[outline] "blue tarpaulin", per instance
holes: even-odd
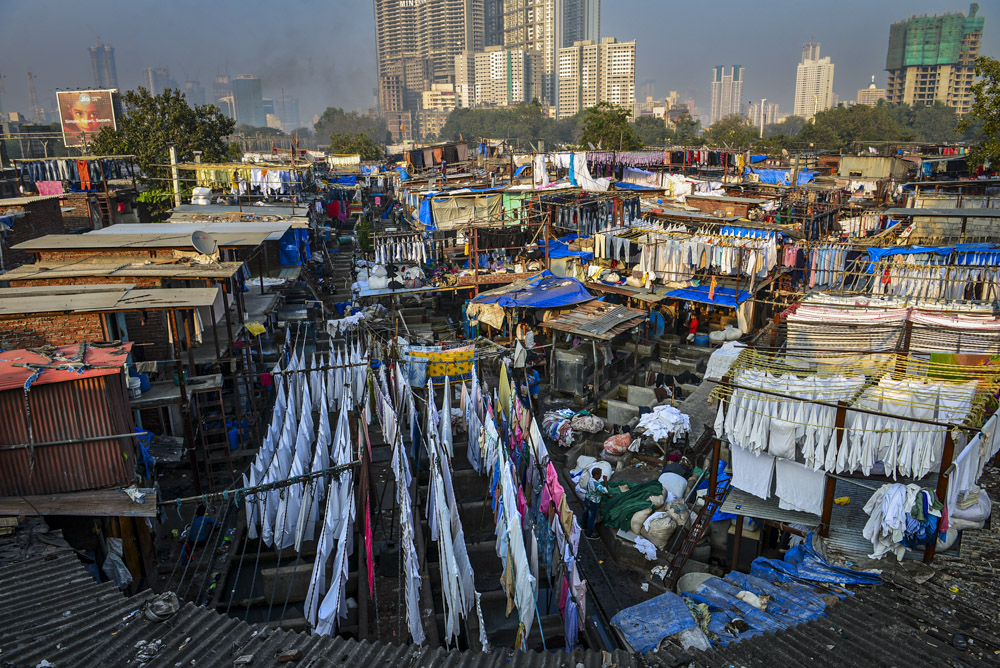
[[[546,270],[527,280],[531,287],[497,294],[485,293],[472,300],[473,303],[486,304],[495,303],[503,307],[554,308],[572,305],[594,299],[581,282],[573,278],[559,278]]]
[[[767,159],[769,157],[765,154],[761,155],[751,155],[751,164],[761,162]]]
[[[744,177],[752,173],[757,174],[760,183],[790,185],[790,170],[772,169],[753,169],[745,168]],[[799,170],[797,185],[803,185],[814,180],[816,173],[806,170]]]
[[[518,167],[517,168],[514,175],[515,177],[519,177],[522,173],[527,167],[529,165],[522,165]]]
[[[623,635],[631,648],[636,652],[644,654],[655,649],[663,639],[696,627],[696,623],[688,611],[687,605],[682,597],[671,592],[667,592],[641,603],[621,610],[610,621]]]
[[[435,227],[433,218],[432,209],[431,197],[427,196],[420,203],[418,211],[418,220],[425,226],[425,230],[429,231],[433,231]]]
[[[878,585],[882,581],[877,575],[834,566],[825,561],[812,547],[813,534],[809,534],[805,543],[792,548],[786,554],[784,561],[762,558],[755,559],[749,575],[734,571],[724,578],[712,577],[706,580],[693,591],[681,594],[666,593],[632,607],[621,610],[611,621],[635,651],[641,653],[652,651],[665,639],[686,632],[700,635],[687,603],[708,605],[708,631],[715,636],[710,643],[719,647],[797,626],[824,616],[829,595],[843,597],[850,594],[842,585]],[[737,597],[741,591],[769,598],[763,611]]]
[[[311,258],[311,253],[308,234],[310,230],[304,229],[295,229],[293,228],[286,231],[279,241],[279,258],[282,266],[299,266],[303,264]]]
[[[953,252],[962,253],[996,253],[1000,251],[996,244],[986,243],[966,243],[953,246],[936,247],[932,246],[904,246],[884,248],[867,248],[871,263],[876,263],[887,257],[895,255],[926,254],[935,254],[943,256],[949,255]],[[874,268],[870,264],[868,268],[869,274]]]
[[[662,188],[658,188],[642,185],[618,181],[614,184],[616,188],[632,190],[640,190],[644,191],[659,190],[663,190]]]
[[[569,249],[568,244],[576,239],[577,235],[571,235],[557,239],[549,239],[549,257],[552,259],[558,259],[570,257],[579,257],[584,260],[590,261],[593,257],[593,252],[578,251]],[[544,248],[544,242],[538,242],[540,248]]]
[[[404,167],[397,167],[396,170],[398,171],[400,180],[404,182],[410,180],[410,175]]]
[[[337,185],[355,186],[357,183],[357,175],[352,175],[350,176],[340,176],[334,177],[331,181],[332,184]]]
[[[747,291],[740,289],[738,297],[735,290],[730,288],[716,287],[713,299],[709,299],[710,286],[701,286],[677,289],[666,293],[667,297],[677,298],[695,302],[728,307],[734,307],[750,298],[751,294]]]

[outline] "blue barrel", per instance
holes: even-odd
[[[709,336],[710,335],[706,334],[699,333],[695,335],[694,342],[696,346],[704,347],[708,347],[709,343]]]

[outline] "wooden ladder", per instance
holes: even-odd
[[[227,417],[221,388],[193,394],[197,429],[205,470],[210,488],[215,489],[215,479],[216,467],[225,466],[230,481],[234,481],[235,477],[228,436]]]
[[[706,502],[701,509],[679,549],[674,554],[663,578],[664,585],[672,592],[682,571],[695,547],[704,535],[714,514],[722,505],[730,489],[729,481],[720,482],[715,497],[705,496]]]

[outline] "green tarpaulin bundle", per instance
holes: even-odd
[[[631,519],[636,512],[652,508],[653,504],[649,501],[649,497],[663,495],[663,489],[658,479],[654,479],[645,483],[638,484],[630,483],[612,483],[608,485],[609,497],[602,502],[600,512],[605,525],[611,528],[629,531]],[[622,491],[627,485],[628,491]]]

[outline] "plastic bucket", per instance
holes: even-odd
[[[709,335],[700,333],[695,335],[694,342],[696,346],[705,347],[709,345]]]
[[[141,394],[141,380],[136,377],[129,377],[128,382],[128,386],[131,398],[138,398]]]

